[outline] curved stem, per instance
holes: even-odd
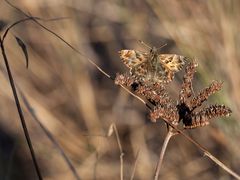
[[[170,139],[174,134],[171,130],[169,130],[165,138],[160,154],[157,166],[155,173],[154,180],[158,180],[159,175],[163,160],[166,150],[168,144]]]
[[[39,180],[42,180],[42,176],[40,170],[35,154],[32,144],[31,140],[27,127],[23,113],[17,93],[13,77],[11,71],[8,61],[4,46],[3,41],[4,40],[0,38],[0,46],[3,58],[6,68],[10,84],[14,98],[15,102],[18,112],[21,123],[24,133],[26,139],[31,155],[34,165],[36,172],[38,176]]]

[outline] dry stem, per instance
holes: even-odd
[[[12,90],[12,92],[19,116],[20,120],[23,130],[25,136],[30,152],[33,162],[38,178],[38,179],[42,180],[43,179],[41,173],[36,157],[31,140],[26,123],[25,118],[23,114],[22,108],[20,103],[16,89],[14,80],[12,75],[10,66],[9,65],[7,56],[5,50],[4,43],[4,39],[6,36],[7,32],[6,31],[2,39],[0,36],[0,44],[2,56],[5,64],[9,80],[10,85]]]
[[[155,173],[154,180],[158,180],[161,167],[162,166],[163,158],[165,154],[167,146],[172,136],[175,135],[172,131],[172,129],[171,127],[169,131],[168,129],[168,132],[164,140],[164,142],[160,153],[159,158],[157,165],[157,167]]]
[[[140,150],[138,150],[137,153],[134,165],[133,169],[130,180],[133,180],[135,175],[136,168],[139,156]]]
[[[118,131],[115,123],[113,123],[113,126],[117,141],[120,153],[120,180],[123,180],[123,159],[124,153],[123,152],[121,143]]]

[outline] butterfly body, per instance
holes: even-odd
[[[157,48],[153,47],[150,51],[149,53],[137,51],[135,50],[123,50],[119,51],[120,57],[123,62],[130,70],[131,75],[135,76],[136,77],[140,80],[145,82],[148,81],[164,83],[170,82],[173,78],[175,73],[182,69],[187,59],[186,57],[174,54],[159,54]]]

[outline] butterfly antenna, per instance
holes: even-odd
[[[157,48],[157,50],[158,50],[168,45],[167,44],[166,42],[165,44],[164,44]]]
[[[140,44],[144,45],[145,46],[150,49],[151,49],[153,48],[141,40],[138,40]]]

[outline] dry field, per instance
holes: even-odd
[[[145,105],[129,94],[100,72],[88,60],[89,58],[113,77],[117,74],[129,71],[119,58],[118,51],[122,49],[133,49],[144,51],[149,51],[137,41],[141,40],[156,47],[167,44],[160,52],[178,54],[197,59],[199,65],[193,83],[193,87],[197,92],[208,85],[214,80],[219,80],[224,82],[222,90],[210,97],[208,103],[224,104],[232,109],[232,115],[227,118],[219,118],[211,121],[209,126],[185,131],[191,138],[195,140],[235,172],[240,173],[240,80],[239,76],[240,68],[240,37],[239,33],[240,15],[240,1],[234,0],[224,1],[220,0],[199,1],[187,0],[183,1],[173,0],[70,0],[11,0],[12,3],[28,14],[45,19],[60,18],[54,21],[38,21],[60,36],[82,53],[78,54],[53,35],[31,21],[21,23],[10,31],[5,41],[5,47],[15,82],[28,101],[37,118],[42,124],[53,136],[74,166],[81,179],[120,179],[120,155],[118,143],[115,134],[106,136],[112,123],[116,125],[124,154],[123,159],[123,179],[130,179],[134,168],[134,164],[137,157],[134,179],[144,180],[153,179],[154,173],[158,158],[167,130],[164,121],[158,120],[156,124],[151,122],[148,117],[148,110]],[[37,179],[33,164],[20,122],[10,86],[9,81],[6,77],[6,69],[1,55],[0,90],[0,179]],[[160,173],[160,179],[167,180],[205,180],[220,179],[229,180],[234,178],[210,160],[195,146],[179,134],[173,137],[169,143]],[[74,180],[75,178],[59,151],[39,125],[28,109],[21,96],[19,96],[26,121],[43,178],[47,180]],[[2,0],[0,4],[0,17],[1,37],[5,29],[4,24],[9,25],[25,16]],[[183,71],[176,74],[168,89],[173,99],[177,99],[183,75]],[[24,55],[17,43],[14,36],[21,38],[27,47],[29,58],[29,68],[26,70]]]

